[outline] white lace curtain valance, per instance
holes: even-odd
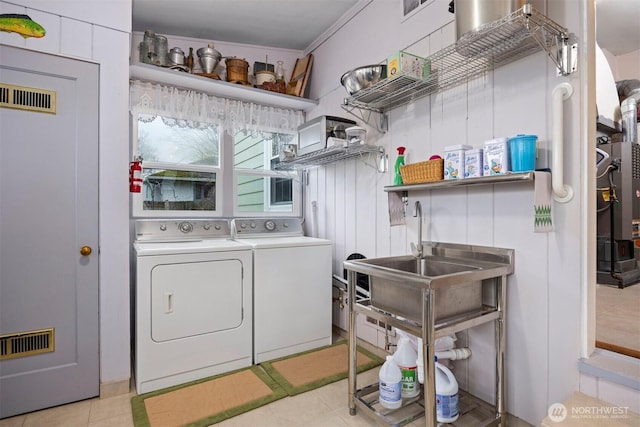
[[[199,127],[203,124],[214,124],[223,126],[227,133],[232,134],[241,131],[252,133],[263,131],[290,133],[295,133],[299,125],[303,123],[303,111],[276,107],[217,97],[203,93],[153,83],[134,80],[130,82],[130,110],[155,116],[160,115],[167,124],[180,126]]]

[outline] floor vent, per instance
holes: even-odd
[[[0,83],[0,107],[17,109],[55,114],[56,112],[56,92],[51,90],[40,89]]]
[[[4,335],[0,335],[0,360],[3,360],[20,357],[50,352],[54,352],[54,328],[40,330],[28,331]]]

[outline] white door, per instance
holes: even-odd
[[[99,252],[98,229],[98,65],[1,45],[0,46],[0,231],[0,418],[97,396],[99,392],[98,270]],[[22,105],[27,104],[29,109],[4,108],[2,102]],[[55,112],[32,111],[33,107],[47,111],[53,105]]]

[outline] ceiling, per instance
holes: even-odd
[[[157,33],[184,37],[298,50],[303,51],[361,0],[133,0],[133,31],[142,32],[150,28]],[[597,39],[600,46],[617,56],[640,49],[640,0],[596,0]]]
[[[622,55],[640,49],[640,0],[596,0],[596,38],[600,47],[610,52],[616,56]]]
[[[164,0],[133,0],[133,31],[143,32],[148,28],[160,34],[244,44],[299,50],[304,50],[352,8],[360,0]]]

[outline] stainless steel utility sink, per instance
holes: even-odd
[[[421,259],[410,255],[345,261],[343,266],[349,270],[369,275],[371,306],[392,314],[420,322],[422,318],[423,290],[426,290],[434,301],[434,320],[438,321],[461,314],[479,310],[485,305],[491,305],[496,297],[492,278],[513,273],[513,250],[500,248],[433,242],[424,242],[424,254]]]
[[[391,257],[366,260],[361,260],[362,263],[394,270],[426,276],[432,277],[441,276],[481,268],[473,265],[467,265],[436,257],[430,256],[419,259],[413,256],[400,256],[398,257]]]

